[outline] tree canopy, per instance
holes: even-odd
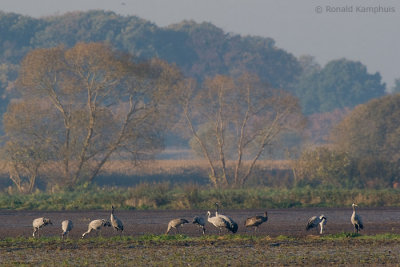
[[[196,151],[208,162],[210,171],[209,178],[214,187],[236,186],[243,186],[248,179],[256,163],[262,155],[266,155],[269,149],[273,147],[283,133],[299,131],[304,125],[304,119],[297,99],[286,91],[272,88],[259,80],[256,75],[244,74],[236,79],[226,76],[218,75],[205,81],[202,90],[195,90],[196,86],[193,80],[187,81],[185,93],[181,97],[181,104],[183,108],[183,119],[188,133],[192,138],[191,142],[192,148]]]
[[[345,59],[340,59],[328,62],[325,67],[320,70],[314,67],[314,71],[307,71],[299,79],[299,83],[293,86],[293,91],[300,99],[304,112],[308,114],[326,112],[330,112],[336,109],[352,108],[359,104],[365,103],[374,98],[382,97],[385,93],[386,85],[381,82],[381,77],[379,73],[369,74],[365,65],[359,62],[352,61]]]
[[[376,188],[391,187],[399,181],[400,145],[399,139],[400,129],[400,93],[382,97],[357,106],[332,130],[330,138],[330,145],[305,150],[295,164],[296,178],[299,184],[308,184],[317,185],[321,184],[339,187],[372,187]]]
[[[122,158],[130,158],[133,162],[150,157],[156,152],[163,148],[163,135],[170,119],[175,117],[173,108],[165,109],[172,97],[176,95],[177,85],[180,79],[180,72],[175,68],[159,60],[136,64],[128,55],[113,51],[109,46],[99,43],[79,43],[70,49],[62,47],[34,50],[23,60],[17,82],[21,97],[10,104],[4,120],[7,143],[5,147],[6,155],[12,165],[13,172],[19,174],[31,172],[34,167],[35,177],[39,173],[41,165],[51,162],[59,166],[60,183],[71,185],[93,180],[106,162],[116,155]]]
[[[339,148],[348,152],[353,156],[358,158],[363,157],[370,156],[384,159],[389,161],[398,162],[400,158],[400,144],[399,140],[400,126],[400,94],[395,94],[372,100],[365,104],[357,106],[336,128],[333,132],[331,137],[335,145]]]

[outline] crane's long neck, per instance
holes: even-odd
[[[356,211],[355,206],[353,206],[353,210],[352,217],[355,217],[356,215]]]

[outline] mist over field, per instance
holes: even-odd
[[[43,17],[34,17],[1,11],[0,16],[0,78],[2,125],[2,170],[0,185],[4,192],[32,193],[36,190],[47,191],[68,190],[90,184],[102,186],[135,186],[141,183],[168,182],[173,186],[190,183],[217,188],[238,188],[260,186],[279,188],[326,187],[383,189],[398,188],[398,144],[399,81],[389,88],[379,72],[370,72],[363,62],[341,56],[321,65],[312,54],[296,56],[290,51],[279,46],[273,38],[227,32],[212,23],[187,20],[161,27],[141,17],[100,10],[70,12]],[[348,10],[335,5],[338,14]],[[180,167],[165,169],[157,164]],[[333,13],[324,8],[321,13]]]

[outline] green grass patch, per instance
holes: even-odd
[[[7,248],[19,247],[19,246],[40,248],[41,247],[49,247],[61,245],[65,246],[72,245],[89,245],[99,247],[105,247],[114,244],[136,245],[146,243],[171,244],[183,242],[188,244],[202,242],[223,242],[228,241],[232,243],[246,241],[246,242],[275,244],[280,242],[289,243],[294,241],[303,243],[314,242],[314,240],[318,240],[322,242],[327,241],[360,240],[358,241],[396,241],[400,240],[400,234],[387,233],[375,235],[362,235],[354,233],[348,233],[345,232],[336,234],[320,236],[316,239],[305,237],[293,237],[281,235],[273,238],[263,235],[258,236],[242,234],[238,235],[229,234],[223,235],[208,235],[197,237],[190,237],[182,234],[170,235],[161,234],[161,235],[148,234],[140,236],[134,236],[94,237],[82,239],[67,239],[63,240],[58,237],[42,237],[38,238],[14,237],[9,237],[0,239],[0,247]]]
[[[332,234],[320,236],[320,239],[325,240],[338,240],[349,239],[370,240],[400,240],[400,234],[387,233],[372,235],[365,235],[357,233],[349,232],[341,232],[343,233]]]

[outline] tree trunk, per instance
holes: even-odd
[[[193,135],[200,146],[202,150],[203,154],[207,161],[210,169],[210,173],[209,178],[215,188],[218,188],[218,181],[217,181],[215,168],[204,144],[200,138],[197,134],[196,130],[195,130],[189,115],[188,112],[188,103],[187,103],[184,109],[184,113],[186,120]]]

